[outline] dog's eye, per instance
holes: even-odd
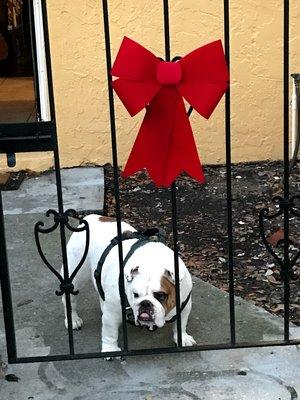
[[[156,292],[152,294],[154,295],[154,296],[157,300],[161,302],[165,300],[167,296],[167,294],[163,292]]]
[[[138,298],[140,296],[136,293],[133,293],[134,297],[134,298]]]

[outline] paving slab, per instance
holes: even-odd
[[[298,349],[291,347],[280,348],[276,347],[253,350],[245,349],[222,351],[213,351],[153,356],[128,357],[125,361],[86,360],[62,362],[51,362],[10,366],[8,372],[16,374],[20,379],[18,383],[4,381],[0,382],[0,395],[2,399],[11,400],[29,399],[40,400],[95,400],[111,398],[115,400],[157,400],[172,399],[190,400],[194,399],[209,400],[281,400],[298,399],[300,387],[300,355]],[[50,349],[43,342],[41,338],[31,339],[37,336],[35,331],[29,328],[18,331],[19,337],[32,353],[47,355]],[[4,339],[0,335],[0,342]]]
[[[197,399],[206,400],[276,400],[297,399],[300,392],[300,356],[298,346],[199,352],[150,356],[128,357],[122,361],[116,360],[109,362],[101,359],[64,362],[50,362],[9,366],[8,373],[15,373],[20,379],[19,383],[0,380],[0,398],[7,400],[31,399],[38,400],[94,400],[111,398],[115,400]],[[45,266],[37,253],[33,234],[35,222],[42,220],[49,227],[53,220],[44,216],[45,209],[51,208],[50,203],[45,201],[43,211],[38,213],[35,203],[19,205],[18,195],[23,192],[15,191],[16,205],[5,217],[8,256],[9,260],[16,332],[18,357],[30,356],[68,354],[68,341],[60,298],[54,294],[59,285],[57,279]],[[193,292],[193,307],[187,331],[192,334],[199,344],[230,343],[229,305],[228,294],[195,277]],[[283,321],[246,301],[235,298],[237,342],[253,342],[283,338]],[[84,326],[82,330],[74,332],[75,349],[77,353],[100,351],[101,321],[97,294],[89,282],[78,295],[78,312],[84,319]],[[142,348],[174,346],[171,337],[171,329],[169,325],[152,333],[132,326],[128,326],[129,346],[134,349]],[[43,237],[42,246],[53,266],[58,270],[61,264],[61,253],[58,231]],[[3,321],[0,317],[0,355],[6,359]],[[293,338],[300,338],[299,329],[292,327]],[[36,182],[32,180],[24,200]],[[50,186],[44,185],[45,191]],[[44,192],[46,199],[49,192]],[[70,207],[74,208],[74,201]]]
[[[104,173],[102,167],[86,167],[82,168],[61,169],[62,189],[65,209],[72,208],[78,211],[95,211],[100,212],[103,210],[104,194]],[[3,198],[5,214],[13,215],[17,215],[37,213],[44,213],[50,208],[57,209],[57,193],[55,172],[52,171],[33,178],[25,179],[17,191],[9,191],[3,192]]]

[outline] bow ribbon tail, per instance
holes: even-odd
[[[151,178],[157,186],[164,187],[168,187],[183,171],[200,182],[204,182],[205,180],[198,155],[191,127],[186,112],[182,98],[175,87],[169,86],[163,86],[149,104],[141,127],[122,175],[127,177],[132,175],[141,169],[146,168]]]

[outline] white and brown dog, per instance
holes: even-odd
[[[172,250],[162,243],[149,241],[144,245],[137,248],[130,257],[124,268],[125,290],[129,304],[132,309],[136,325],[147,325],[151,330],[154,326],[163,327],[166,322],[176,318],[174,274],[174,254]],[[119,351],[118,342],[118,333],[122,320],[121,306],[118,281],[119,277],[119,265],[118,246],[114,246],[109,252],[103,264],[101,274],[101,285],[106,297],[104,301],[100,298],[100,304],[102,312],[102,352]],[[117,225],[115,219],[96,215],[89,215],[84,219],[89,223],[90,235],[90,244],[88,254],[84,264],[73,281],[75,290],[80,290],[84,283],[91,278],[98,293],[94,274],[101,256],[113,238],[117,237]],[[179,258],[180,299],[185,308],[181,307],[182,340],[183,346],[191,346],[196,344],[195,340],[185,331],[192,304],[191,298],[192,282],[191,277],[183,261]],[[85,231],[72,234],[67,246],[69,270],[69,275],[75,269],[84,251],[85,243]],[[76,306],[77,296],[71,296],[73,329],[79,329],[83,324],[82,319],[78,316]],[[124,259],[137,239],[123,240],[123,253]],[[122,222],[122,231],[137,232],[129,224]],[[177,344],[177,325],[175,320],[173,324],[173,339]],[[65,299],[63,295],[63,301],[66,313]],[[64,322],[67,328],[67,317]]]

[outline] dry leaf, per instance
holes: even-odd
[[[269,275],[268,277],[267,275],[267,280],[271,283],[277,284],[281,284],[281,282],[276,280],[274,276],[273,275]]]
[[[292,303],[291,306],[292,307],[293,307],[300,310],[300,304],[296,304]]]
[[[273,275],[273,271],[270,269],[268,269],[265,274],[266,277],[267,275],[267,277],[271,275]]]
[[[257,300],[259,302],[263,302],[267,301],[267,297],[265,296],[263,297],[258,297]]]
[[[8,182],[10,175],[9,173],[1,173],[0,176],[0,185],[4,185]]]
[[[272,311],[276,313],[276,312],[283,311],[284,309],[284,304],[279,304],[274,308],[272,308]]]
[[[284,240],[284,230],[281,228],[274,233],[267,237],[267,242],[273,246],[277,247],[279,241]]]

